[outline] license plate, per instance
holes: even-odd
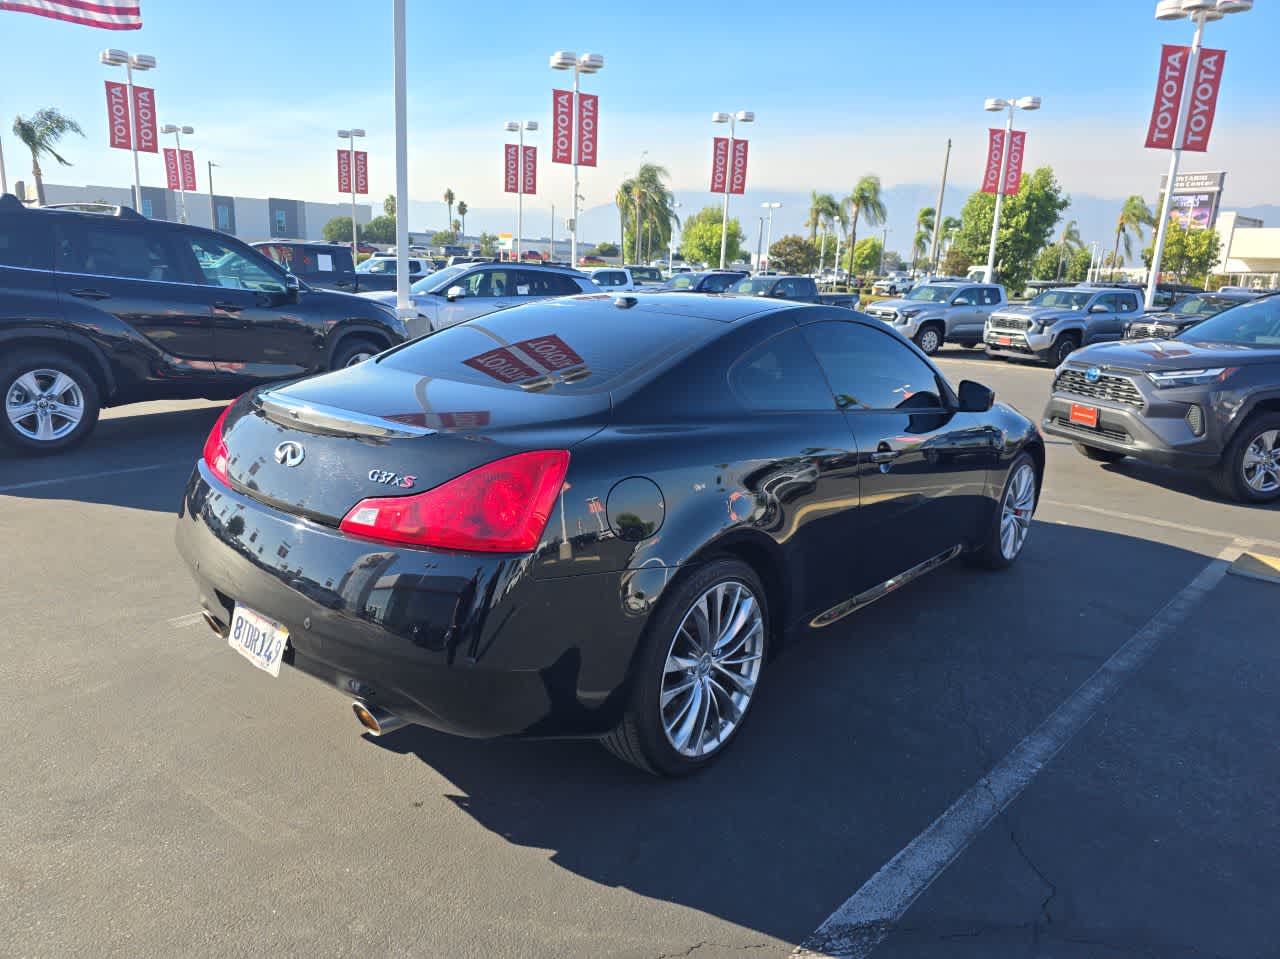
[[[1097,428],[1099,412],[1097,408],[1078,404],[1072,404],[1070,411],[1070,422],[1082,425],[1092,428]]]
[[[283,654],[288,644],[288,630],[272,620],[246,607],[236,604],[228,637],[229,645],[256,666],[278,678]]]
[[[1011,346],[1013,342],[1013,338],[1010,336],[996,335],[995,340],[996,344],[1002,346]]]

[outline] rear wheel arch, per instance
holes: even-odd
[[[1232,442],[1239,431],[1254,416],[1267,413],[1280,413],[1280,394],[1274,395],[1265,395],[1245,404],[1234,418],[1231,424],[1224,443],[1224,450]]]
[[[15,353],[21,350],[33,350],[50,352],[64,355],[83,367],[93,379],[104,406],[108,405],[116,390],[116,383],[109,364],[101,350],[88,339],[69,333],[41,332],[16,332],[9,334],[0,334],[0,348],[6,353]]]
[[[376,352],[381,352],[394,345],[390,336],[374,327],[360,326],[347,326],[331,335],[331,342],[328,353],[327,368],[332,368],[334,359],[351,344],[356,341],[367,341],[377,346]]]
[[[686,568],[694,568],[724,557],[735,559],[747,563],[760,578],[765,590],[765,597],[768,604],[772,629],[771,652],[776,654],[786,643],[787,626],[795,605],[792,593],[794,584],[788,572],[780,547],[762,534],[752,534],[741,530],[707,545],[687,561]]]

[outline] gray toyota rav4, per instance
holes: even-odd
[[[1210,469],[1220,493],[1243,502],[1272,502],[1280,499],[1280,295],[1270,295],[1233,307],[1169,339],[1130,340],[1087,347],[1075,353],[1056,371],[1053,390],[1042,420],[1044,432],[1072,440],[1081,454],[1100,462],[1116,462],[1127,456],[1168,466]]]
[[[1079,286],[1045,291],[1026,304],[1002,307],[990,314],[983,337],[988,355],[1007,358],[1036,359],[1059,366],[1074,350],[1096,343],[1122,339],[1128,322],[1142,315],[1142,301],[1137,291],[1110,287]]]

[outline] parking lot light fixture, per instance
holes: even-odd
[[[580,56],[574,51],[557,51],[551,55],[549,62],[551,68],[557,70],[573,71],[573,87],[570,107],[574,125],[579,114],[580,80],[581,75],[598,73],[604,66],[604,56],[593,53],[585,53]],[[579,190],[578,146],[576,141],[571,152],[571,160],[573,184],[572,213],[570,221],[570,239],[571,265],[576,268],[578,264],[577,246],[578,242]],[[579,129],[576,137],[582,136]]]
[[[146,54],[132,54],[117,48],[109,48],[100,52],[99,59],[102,64],[109,66],[125,66],[128,95],[128,100],[131,110],[134,100],[132,76],[134,70],[143,71],[154,69],[157,64],[156,57]],[[134,208],[140,215],[143,211],[140,178],[140,172],[136,137],[130,137],[135,176],[134,189]]]
[[[181,135],[193,135],[195,131],[192,126],[186,125],[164,124],[160,130],[160,134],[171,134],[175,136],[179,169],[178,181],[180,200],[181,222],[185,224],[188,220],[184,185],[181,170],[181,156],[182,152],[181,141]]]
[[[336,132],[338,137],[348,141],[348,176],[350,191],[352,227],[352,255],[353,263],[359,263],[356,192],[355,157],[354,142],[355,138],[364,138],[366,134],[364,129],[358,128],[340,129]]]
[[[781,207],[781,203],[776,201],[762,202],[761,207],[767,211],[766,242],[764,252],[764,261],[767,267],[770,258],[773,211]]]
[[[1184,74],[1187,77],[1195,78],[1206,23],[1222,19],[1227,14],[1246,12],[1252,9],[1252,0],[1160,0],[1155,7],[1155,18],[1160,21],[1173,21],[1190,18],[1196,26]],[[1169,164],[1153,248],[1145,296],[1145,309],[1154,309],[1166,239],[1172,197],[1178,173],[1191,100],[1189,92],[1184,89],[1178,106]]]
[[[727,227],[731,175],[736,123],[749,123],[755,121],[755,115],[753,111],[740,110],[733,114],[722,112],[713,112],[712,117],[712,123],[727,123],[729,127],[729,144],[728,155],[729,169],[726,173],[723,198],[721,247],[720,252],[719,267],[722,271],[726,267]]]
[[[1026,96],[1018,98],[987,98],[984,102],[984,110],[991,112],[999,112],[1004,110],[1008,113],[996,191],[994,211],[985,281],[992,284],[995,280],[995,263],[998,232],[1013,125],[1014,114],[1016,110],[1032,111],[1041,109],[1042,99],[1037,96]]]

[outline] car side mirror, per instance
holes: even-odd
[[[969,299],[964,297],[959,297],[952,301],[952,306],[964,306],[973,305]]]
[[[990,388],[971,380],[964,380],[959,385],[958,391],[959,407],[960,412],[981,413],[989,411],[995,402],[995,393]]]
[[[465,298],[466,295],[465,288],[456,285],[449,288],[446,292],[446,299],[451,302]]]
[[[296,303],[299,298],[303,288],[301,281],[296,275],[291,272],[286,272],[284,279],[285,297],[287,302]]]
[[[1088,313],[1103,313],[1108,312],[1108,307],[1100,303],[1092,305],[1089,309]]]

